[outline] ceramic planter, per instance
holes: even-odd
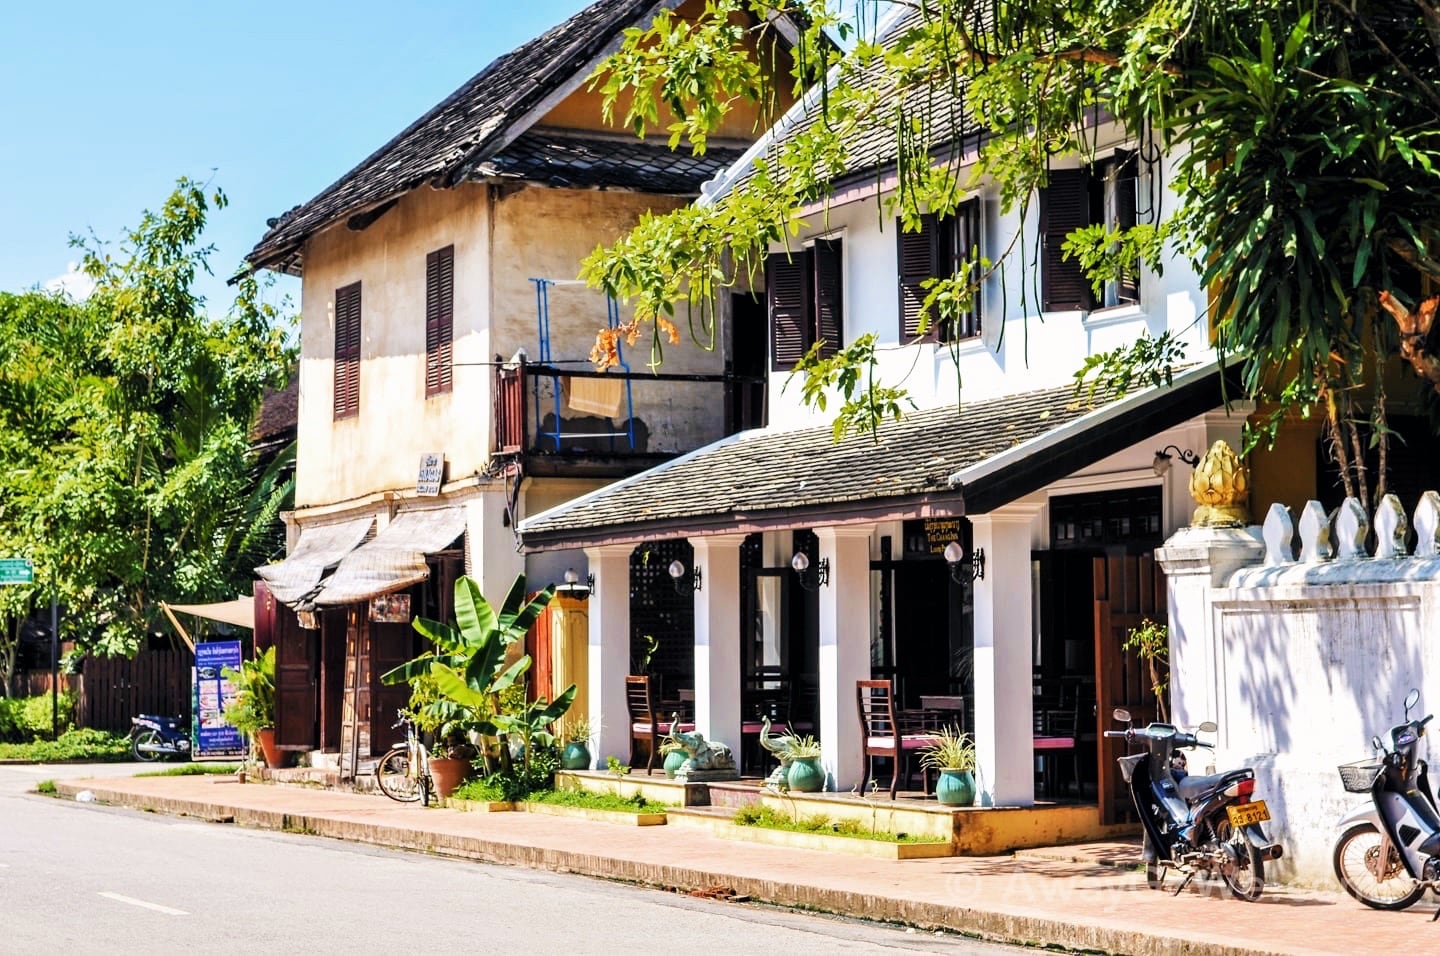
[[[972,771],[942,769],[936,787],[936,794],[939,804],[947,806],[968,806],[973,804],[975,797],[975,785]]]
[[[791,791],[806,793],[822,792],[826,783],[826,773],[820,762],[820,757],[806,757],[792,760],[788,768],[787,783]]]
[[[688,758],[688,754],[683,749],[666,754],[663,766],[665,774],[668,778],[674,778],[678,770]]]
[[[429,765],[430,772],[437,794],[444,799],[458,788],[463,781],[470,768],[470,761],[453,758],[431,758]]]
[[[585,741],[572,741],[564,746],[560,759],[561,767],[566,770],[581,770],[588,769],[591,765],[591,755]]]

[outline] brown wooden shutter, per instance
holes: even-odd
[[[1064,258],[1063,245],[1068,234],[1090,224],[1089,176],[1085,170],[1052,170],[1049,176],[1049,185],[1040,191],[1040,215],[1042,282],[1042,310],[1047,311],[1087,310],[1094,306],[1091,285],[1077,260]]]
[[[842,241],[838,240],[816,240],[812,251],[815,325],[814,340],[825,342],[820,351],[822,358],[834,355],[843,345],[843,266]]]
[[[453,379],[453,348],[454,249],[452,245],[428,254],[426,268],[426,354],[425,391],[426,397],[451,391]]]
[[[1115,226],[1119,229],[1131,229],[1137,224],[1138,163],[1136,155],[1132,152],[1117,152],[1114,161],[1116,170],[1115,183]],[[1138,268],[1122,270],[1117,279],[1117,300],[1123,304],[1138,304],[1140,300],[1140,276]]]
[[[771,338],[772,368],[777,371],[789,371],[804,357],[812,343],[813,333],[810,250],[792,252],[778,252],[767,255],[766,266],[767,295]]]
[[[902,342],[913,341],[919,334],[921,311],[927,293],[921,283],[938,275],[939,267],[939,223],[934,215],[926,214],[921,217],[921,229],[917,232],[906,231],[902,226],[900,220],[896,220],[898,250],[900,336]],[[927,332],[927,340],[938,338],[933,321]]]
[[[355,283],[335,291],[334,417],[340,419],[358,414],[359,401],[361,346],[361,282]]]
[[[309,639],[309,632],[300,628],[295,611],[281,604],[275,614],[276,671],[274,704],[275,744],[286,749],[312,749],[317,746],[317,699],[318,643]]]
[[[953,222],[953,239],[955,254],[954,270],[958,272],[960,264],[967,261],[975,264],[970,274],[972,282],[978,282],[980,278],[978,265],[981,254],[981,232],[980,201],[978,197],[966,201],[957,208]],[[980,320],[982,305],[981,290],[976,288],[973,309],[958,316],[952,334],[955,339],[971,338],[980,334],[981,328]]]

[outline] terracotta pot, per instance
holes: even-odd
[[[441,798],[447,798],[460,786],[470,769],[470,761],[454,758],[431,758],[429,762],[430,773],[437,793]]]
[[[276,746],[274,738],[274,728],[266,728],[256,732],[255,737],[263,755],[267,767],[273,769],[283,767],[286,754]]]

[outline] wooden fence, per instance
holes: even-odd
[[[124,733],[131,729],[130,718],[140,713],[188,717],[191,709],[191,672],[193,657],[189,651],[158,650],[140,652],[133,658],[87,658],[84,663],[77,710],[77,724],[82,727]]]

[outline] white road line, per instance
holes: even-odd
[[[190,915],[185,911],[111,892],[99,892],[98,895],[105,898],[167,914],[177,916]]]

